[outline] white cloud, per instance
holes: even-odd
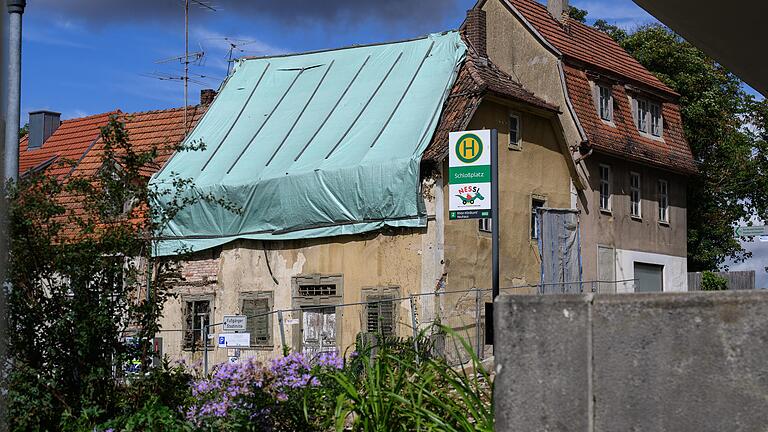
[[[281,54],[286,53],[286,50],[273,46],[247,34],[228,35],[215,31],[200,27],[192,28],[192,38],[205,50],[205,66],[221,72],[226,72],[228,68],[228,59],[231,48],[232,50],[232,58],[234,59],[245,56],[261,56]]]

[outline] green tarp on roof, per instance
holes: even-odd
[[[205,150],[177,152],[150,183],[161,189],[169,188],[174,179],[193,179],[194,193],[233,202],[242,209],[239,214],[228,211],[219,204],[202,199],[185,208],[159,233],[157,255],[168,255],[183,247],[197,251],[242,238],[274,240],[322,237],[367,232],[387,226],[425,227],[426,216],[420,192],[419,161],[435,130],[443,104],[467,50],[456,31],[409,41],[268,58],[241,60],[202,119],[185,142],[204,142]],[[155,205],[165,205],[168,195]]]

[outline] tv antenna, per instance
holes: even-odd
[[[184,0],[185,16],[185,50],[183,58],[184,68],[184,77],[183,81],[184,85],[184,127],[186,132],[188,128],[188,117],[187,113],[188,109],[188,95],[189,73],[190,56],[189,49],[189,14],[190,4],[195,5],[203,9],[215,12],[217,10],[209,4],[209,2],[202,0]],[[198,61],[202,61],[202,51],[199,56]]]
[[[235,52],[242,53],[246,51],[240,47],[256,43],[259,41],[251,40],[234,39],[226,37],[225,36],[224,40],[229,46],[227,57],[227,76],[229,76],[230,72],[233,62],[233,53]]]

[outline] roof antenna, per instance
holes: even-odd
[[[258,42],[253,40],[243,40],[233,39],[226,37],[224,39],[229,45],[227,56],[227,76],[229,76],[233,62],[233,52],[237,51],[241,53],[246,51],[240,48],[240,47]]]
[[[189,73],[189,65],[190,61],[189,50],[189,11],[190,3],[214,12],[217,10],[205,1],[201,0],[185,0],[185,42],[184,65],[184,125],[185,135],[188,130],[189,125],[188,120],[188,95]]]

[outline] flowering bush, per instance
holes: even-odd
[[[342,369],[345,361],[335,353],[323,353],[311,362],[302,353],[294,353],[287,356],[273,360],[266,366],[251,358],[238,363],[229,363],[218,366],[210,377],[204,377],[195,381],[190,385],[194,402],[184,410],[186,419],[198,427],[225,430],[255,429],[260,430],[284,430],[313,429],[321,427],[332,410],[333,401],[329,399],[329,389],[334,387],[332,382],[323,383],[324,372]],[[315,408],[305,410],[308,405]]]

